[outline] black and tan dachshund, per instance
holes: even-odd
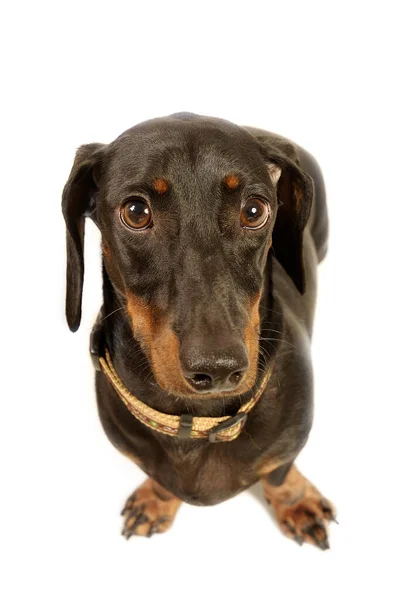
[[[63,209],[67,230],[67,321],[72,332],[80,326],[84,265],[83,252],[85,216],[94,220],[102,235],[104,303],[92,335],[92,354],[97,365],[96,386],[100,418],[110,441],[144,470],[149,478],[129,498],[123,511],[125,537],[165,532],[171,526],[181,502],[207,506],[228,499],[260,480],[283,533],[301,543],[310,542],[323,549],[328,548],[327,523],[336,517],[332,504],[297,470],[294,460],[307,441],[312,422],[313,391],[310,349],[316,294],[316,267],[327,251],[328,222],[323,179],[315,159],[306,151],[282,137],[257,129],[237,126],[225,120],[182,113],[137,124],[109,144],[90,144],[80,147],[63,193]]]

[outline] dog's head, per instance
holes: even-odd
[[[244,129],[226,121],[185,114],[140,123],[108,145],[88,144],[79,149],[63,194],[63,211],[67,227],[67,289],[66,312],[69,326],[74,332],[80,325],[84,262],[83,257],[84,220],[89,215],[101,230],[104,262],[108,276],[130,319],[133,333],[140,343],[150,362],[158,384],[171,393],[189,396],[199,393],[229,395],[243,393],[251,388],[256,379],[259,344],[259,305],[264,285],[264,271],[270,246],[300,292],[304,292],[304,273],[302,259],[302,235],[310,210],[313,192],[312,180],[299,167],[293,146],[274,138],[255,138]]]

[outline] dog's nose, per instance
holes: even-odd
[[[188,350],[183,342],[180,353],[180,360],[184,376],[192,388],[198,393],[203,393],[227,391],[232,391],[236,389],[242,380],[244,375],[248,369],[249,363],[248,355],[244,344],[240,343],[221,350],[211,350],[205,351],[194,344],[190,344]]]

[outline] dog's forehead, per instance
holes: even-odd
[[[257,141],[243,129],[227,121],[204,118],[186,120],[171,117],[144,122],[126,131],[112,143],[112,156],[113,170],[132,173],[132,168],[138,176],[152,173],[169,175],[179,171],[184,165],[191,168],[210,170],[219,175],[227,174],[230,170],[247,170],[262,161]]]

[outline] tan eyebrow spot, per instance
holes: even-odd
[[[163,178],[156,178],[153,183],[153,186],[156,191],[160,194],[165,194],[167,191],[169,186],[167,181]]]
[[[224,185],[231,191],[236,190],[240,183],[239,177],[235,174],[230,174],[225,177],[223,181]]]

